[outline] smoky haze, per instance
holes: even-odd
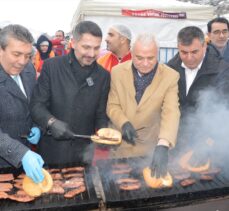
[[[185,115],[185,117],[182,121],[177,146],[175,151],[178,151],[178,154],[182,154],[189,149],[197,150],[201,153],[207,150],[207,145],[206,140],[214,140],[213,144],[211,147],[210,156],[211,162],[214,166],[219,167],[223,167],[225,171],[229,172],[229,167],[227,167],[227,161],[229,157],[229,109],[227,101],[221,94],[214,89],[206,89],[206,90],[199,92],[197,103],[194,110]],[[180,158],[179,156],[175,157],[175,160]]]

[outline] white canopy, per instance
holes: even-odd
[[[206,25],[209,20],[213,18],[213,7],[211,6],[201,5],[176,1],[177,0],[81,0],[81,1],[73,17],[71,26],[73,27],[81,20],[91,20],[99,24],[105,36],[110,25],[117,23],[128,25],[134,35],[144,31],[149,31],[155,33],[161,47],[176,47],[176,37],[179,30],[188,25],[195,25],[201,27],[205,33],[206,31]],[[134,16],[133,13],[137,11],[141,13],[143,9],[146,15],[151,14],[152,10],[156,10],[156,15],[160,13],[160,18],[156,17],[141,17],[142,13],[138,16]],[[127,16],[123,15],[123,10],[127,10],[133,15]],[[181,14],[185,14],[187,18],[176,18]],[[164,18],[168,13],[170,18]]]

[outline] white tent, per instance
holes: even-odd
[[[73,27],[81,20],[91,20],[97,23],[102,29],[105,38],[108,29],[111,24],[120,23],[127,25],[131,30],[134,35],[146,31],[153,32],[156,36],[161,48],[176,48],[176,37],[179,30],[184,27],[190,25],[195,25],[201,28],[206,33],[206,25],[209,20],[213,18],[213,6],[200,5],[189,3],[181,2],[174,0],[81,0],[81,1],[73,17],[71,26]],[[123,15],[126,10],[129,16]],[[103,42],[103,46],[105,49],[105,43]]]

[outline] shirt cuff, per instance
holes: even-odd
[[[165,146],[170,147],[170,144],[167,140],[163,139],[159,139],[158,144],[156,145],[161,145]]]

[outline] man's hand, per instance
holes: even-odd
[[[74,134],[70,129],[67,123],[64,122],[59,120],[55,119],[49,127],[51,131],[52,136],[56,139],[72,139],[74,138]]]
[[[42,170],[42,169],[44,162],[41,156],[38,154],[30,150],[28,150],[25,154],[22,159],[22,165],[25,172],[27,176],[31,178],[35,183],[39,183],[43,181],[44,177]]]
[[[168,158],[168,149],[170,149],[166,146],[161,145],[157,145],[154,152],[153,157],[152,163],[151,166],[151,171],[153,175],[151,176],[155,176],[156,174],[156,178],[162,177],[166,175],[167,174]]]
[[[133,145],[135,145],[135,138],[137,138],[137,135],[136,131],[130,122],[127,122],[123,124],[122,129],[122,136],[125,141]]]
[[[27,139],[31,144],[37,144],[39,142],[41,134],[40,129],[38,127],[35,127],[31,128],[31,130],[29,136],[28,135]]]

